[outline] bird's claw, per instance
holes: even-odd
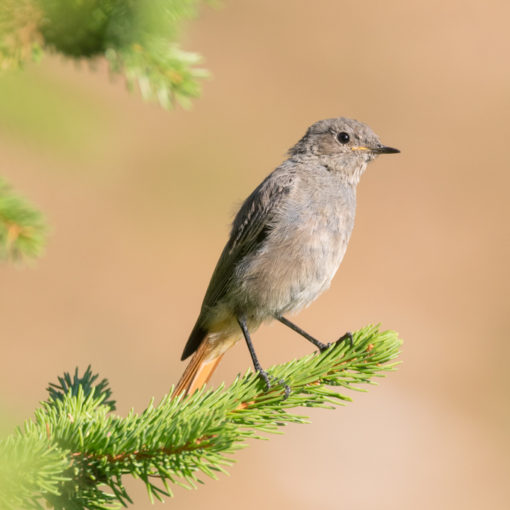
[[[283,400],[285,400],[289,398],[291,391],[291,390],[290,386],[286,384],[284,379],[281,379],[278,381],[281,386],[283,386],[284,390],[284,395]]]
[[[266,393],[272,388],[271,382],[271,378],[272,379],[282,386],[283,386],[284,390],[284,401],[288,398],[291,392],[291,388],[286,383],[284,379],[277,380],[273,377],[270,377],[268,373],[264,370],[260,369],[258,372],[259,376],[264,380],[266,387]]]
[[[339,343],[347,341],[349,342],[351,349],[353,346],[353,336],[351,332],[346,332],[343,336],[338,339],[335,343]]]
[[[270,379],[268,373],[264,370],[260,369],[258,370],[258,374],[264,381],[266,386],[266,390],[264,391],[268,392],[271,388],[271,384]]]
[[[322,353],[325,351],[334,344],[341,343],[347,341],[352,349],[353,345],[353,337],[351,332],[347,332],[335,342],[330,342],[326,344],[322,344],[319,348],[319,352]]]

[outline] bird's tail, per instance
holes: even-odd
[[[223,352],[218,353],[212,352],[206,337],[201,343],[187,366],[174,391],[173,396],[177,396],[182,394],[185,396],[191,394],[208,382],[213,372],[223,356]]]

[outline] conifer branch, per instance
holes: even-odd
[[[10,259],[33,258],[39,256],[43,249],[46,231],[47,229],[42,214],[27,203],[27,201],[13,193],[11,189],[4,180],[0,178],[0,259],[5,260]]]
[[[129,87],[137,85],[145,99],[158,101],[164,108],[170,108],[176,102],[185,107],[189,106],[190,100],[200,94],[199,80],[207,76],[207,72],[197,66],[201,59],[199,55],[182,51],[176,43],[182,23],[196,16],[200,0],[152,0],[145,2],[125,0],[3,0],[0,4],[0,69],[19,68],[28,60],[39,60],[45,52],[59,53],[69,58],[92,60],[102,57],[108,61],[112,74],[124,74]]]
[[[265,438],[267,433],[277,433],[282,426],[291,423],[307,423],[307,417],[290,413],[290,409],[297,407],[317,407],[332,408],[351,399],[334,388],[363,391],[358,385],[362,383],[374,384],[373,377],[382,377],[386,372],[394,370],[401,342],[394,331],[380,332],[377,327],[367,326],[353,335],[353,346],[343,343],[335,344],[323,353],[317,353],[271,368],[270,375],[277,381],[284,380],[293,389],[286,400],[282,385],[276,382],[269,391],[265,391],[264,382],[250,371],[237,379],[229,388],[203,389],[186,398],[172,398],[172,391],[156,406],[152,401],[142,414],[131,412],[125,419],[112,414],[111,392],[105,380],[95,384],[97,377],[88,369],[81,378],[76,371],[74,378],[67,374],[55,385],[50,385],[50,397],[14,436],[0,442],[0,465],[0,504],[4,508],[42,508],[42,501],[57,509],[88,509],[111,508],[132,502],[123,483],[123,476],[130,475],[143,481],[152,500],[172,495],[170,484],[195,487],[203,474],[213,478],[234,462],[231,455],[245,445],[248,438]]]

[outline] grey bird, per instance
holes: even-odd
[[[317,121],[288,153],[288,158],[268,176],[247,198],[234,219],[229,239],[216,266],[204,298],[199,316],[184,349],[182,360],[194,354],[177,385],[174,395],[191,393],[207,382],[224,353],[240,339],[245,338],[256,370],[270,387],[268,375],[262,368],[257,358],[250,335],[263,323],[276,319],[303,336],[322,351],[330,345],[320,342],[284,317],[306,307],[328,288],[344,256],[354,224],[357,185],[368,164],[379,154],[398,153],[397,149],[383,145],[376,134],[364,123],[342,117]],[[350,338],[348,333],[339,340]]]

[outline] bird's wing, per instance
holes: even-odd
[[[204,324],[204,320],[210,310],[225,296],[231,284],[236,265],[247,255],[254,252],[262,244],[272,228],[272,221],[276,211],[280,208],[286,197],[290,193],[292,186],[296,179],[293,169],[279,167],[262,182],[246,200],[241,207],[234,220],[229,240],[222,253],[214,271],[204,298],[200,315],[184,349],[181,359],[185,359],[198,349],[200,345],[207,336],[207,324]]]
[[[204,299],[203,310],[213,306],[225,295],[231,281],[235,267],[245,256],[255,251],[265,240],[272,227],[272,222],[275,213],[281,206],[290,192],[297,178],[295,172],[291,169],[279,167],[262,182],[246,200],[241,207],[234,220],[229,240],[222,253],[215,269]]]

